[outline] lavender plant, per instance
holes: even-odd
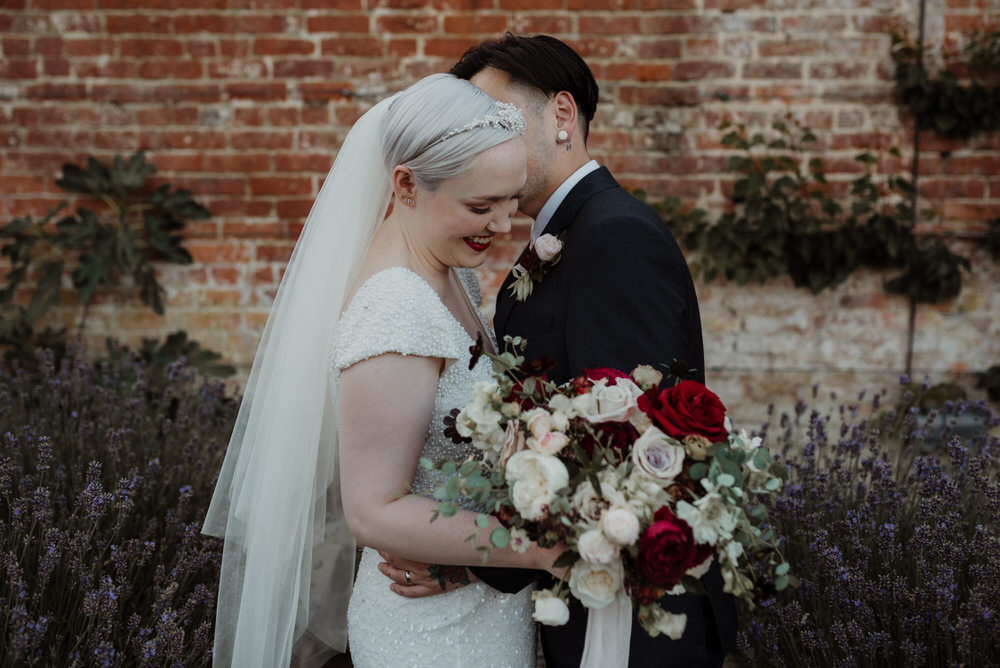
[[[227,397],[222,382],[204,380],[176,364],[170,366],[168,383],[148,385],[144,363],[120,354],[91,366],[75,354],[62,359],[57,368],[52,352],[44,352],[36,372],[0,372],[0,647],[0,666],[202,666],[211,662],[216,583],[221,553],[220,541],[200,534],[200,528],[235,415],[235,402]]]
[[[884,390],[865,405],[864,393],[833,416],[799,405],[792,416],[782,414],[771,450],[781,450],[790,478],[769,515],[779,535],[788,537],[782,549],[801,586],[766,600],[742,622],[737,646],[744,659],[752,666],[1000,666],[1000,475],[1000,440],[988,431],[1000,422],[982,403],[950,402],[926,415],[919,410],[919,401],[904,389],[904,400],[894,407],[883,408],[887,394]],[[956,418],[971,410],[981,417],[982,430],[962,438],[953,432]]]

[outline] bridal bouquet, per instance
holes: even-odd
[[[664,595],[705,591],[699,579],[717,560],[728,592],[750,605],[763,589],[785,589],[792,577],[777,548],[778,537],[766,525],[765,497],[781,488],[780,471],[759,439],[733,430],[720,399],[703,385],[686,379],[661,390],[662,373],[647,365],[627,373],[609,368],[592,369],[558,387],[545,378],[546,362],[526,363],[520,354],[524,341],[507,337],[513,349],[500,355],[488,354],[480,343],[473,347],[473,363],[484,353],[496,362],[494,380],[477,384],[472,402],[447,417],[445,433],[457,442],[471,442],[479,455],[464,462],[420,462],[426,468],[438,468],[452,477],[435,492],[441,514],[449,516],[457,512],[459,498],[470,499],[483,510],[476,523],[485,527],[487,512],[498,517],[503,525],[492,532],[486,552],[495,547],[527,548],[530,540],[544,547],[562,545],[566,549],[554,565],[570,567],[568,581],[534,593],[536,621],[561,626],[568,620],[567,591],[588,608],[599,609],[615,601],[636,605],[644,628],[652,637],[662,633],[676,639],[682,635],[687,618],[664,611],[658,602]]]

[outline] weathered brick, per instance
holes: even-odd
[[[139,69],[141,77],[147,79],[160,79],[164,78],[183,79],[189,79],[200,78],[203,73],[202,63],[195,61],[173,60],[165,60],[163,61],[149,61],[142,63]]]
[[[284,78],[327,78],[334,74],[334,64],[332,60],[298,59],[296,60],[275,60],[273,70],[274,76]]]
[[[331,39],[322,39],[320,47],[321,53],[325,55],[358,56],[374,57],[382,55],[382,40],[375,37],[340,37]]]
[[[105,16],[106,29],[110,33],[169,33],[171,24],[170,17],[163,15],[141,14],[112,14]],[[175,28],[180,32],[187,32],[179,29]]]
[[[370,16],[366,14],[353,14],[340,13],[336,14],[326,14],[308,17],[306,25],[309,32],[318,33],[366,33],[370,30],[371,22]]]
[[[307,177],[250,177],[250,191],[252,196],[264,196],[268,195],[283,196],[305,195],[313,193],[313,183],[311,178]]]
[[[301,39],[257,38],[253,40],[253,53],[256,55],[310,55],[316,53],[316,46],[312,41]]]

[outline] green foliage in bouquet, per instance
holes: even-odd
[[[788,275],[797,287],[804,287],[815,293],[839,284],[860,267],[901,271],[885,283],[886,290],[922,302],[936,303],[956,296],[961,290],[963,269],[970,269],[970,260],[953,252],[943,240],[915,234],[911,182],[902,176],[890,175],[881,182],[875,178],[876,156],[863,152],[854,159],[864,166],[864,173],[851,181],[850,202],[842,203],[828,193],[824,164],[818,156],[806,160],[809,145],[817,140],[809,127],[780,119],[771,125],[775,136],[769,139],[759,132],[749,135],[745,126],[726,126],[722,144],[740,151],[728,159],[727,172],[738,175],[733,189],[732,210],[710,221],[705,210],[697,208],[685,213],[679,198],[670,198],[656,205],[673,233],[696,255],[691,263],[692,271],[709,282],[720,276],[742,285]],[[890,197],[882,196],[883,187]]]
[[[440,514],[451,517],[462,506],[480,508],[477,527],[488,526],[487,514],[497,516],[503,525],[490,534],[490,545],[477,546],[486,555],[494,548],[526,549],[528,542],[565,549],[554,565],[569,568],[568,592],[592,609],[624,598],[637,606],[641,623],[652,636],[662,633],[679,638],[686,622],[685,616],[666,613],[657,602],[666,594],[705,593],[700,578],[715,559],[720,565],[726,589],[749,607],[762,591],[781,591],[796,581],[777,547],[780,538],[767,523],[767,498],[780,490],[782,471],[756,438],[729,430],[721,401],[700,384],[688,380],[661,391],[662,373],[643,365],[630,374],[610,369],[591,370],[559,387],[545,379],[545,361],[526,363],[520,352],[525,342],[519,337],[507,337],[508,350],[496,356],[478,343],[472,361],[484,354],[494,361],[494,381],[476,385],[472,402],[446,419],[445,434],[458,442],[467,442],[482,455],[463,462],[421,460],[421,467],[440,471],[448,480],[434,492]],[[536,592],[536,610],[566,596],[562,580],[553,591]]]
[[[885,389],[866,402],[864,393],[827,414],[802,403],[772,426],[764,425],[768,440],[781,451],[790,475],[783,491],[770,502],[769,522],[782,537],[783,552],[800,578],[800,586],[783,597],[764,601],[750,614],[742,615],[738,646],[746,665],[881,668],[885,666],[1000,666],[1000,559],[1000,440],[990,434],[1000,423],[982,402],[955,401],[925,414],[919,409],[930,386],[926,384],[917,393],[907,388],[899,404],[884,407]],[[982,428],[967,436],[957,437],[958,419],[973,409],[985,415]]]
[[[169,382],[153,386],[147,382],[147,365],[122,350],[93,365],[66,355],[57,365],[52,351],[43,351],[37,372],[0,371],[0,621],[0,666],[210,666],[213,641],[215,600],[222,542],[199,532],[236,414],[237,402],[226,396],[222,382],[203,379],[176,363],[169,367]]]
[[[964,49],[964,57],[952,63],[969,72],[965,83],[952,70],[941,68],[933,75],[927,70],[925,49],[911,41],[906,34],[896,32],[892,33],[891,55],[895,65],[894,75],[896,92],[919,127],[932,129],[941,136],[966,138],[981,132],[988,132],[1000,129],[1000,29],[973,33]]]
[[[45,316],[59,303],[64,277],[67,273],[81,309],[77,330],[81,332],[97,291],[129,281],[143,302],[159,315],[164,312],[164,289],[156,277],[154,262],[189,263],[193,260],[183,245],[182,231],[187,220],[208,219],[209,211],[193,199],[189,189],[172,189],[168,183],[153,187],[148,183],[156,168],[139,151],[126,160],[117,155],[108,166],[91,156],[84,167],[69,163],[62,165],[62,177],[55,182],[60,189],[86,198],[71,215],[61,215],[66,201],[37,221],[28,216],[19,217],[0,228],[1,254],[11,262],[5,285],[0,291],[0,342],[8,362],[14,359],[30,365],[36,347],[64,351],[68,335],[65,328],[40,327]],[[181,350],[177,343],[178,332],[150,359],[162,359],[164,353]],[[210,373],[232,374],[232,368],[209,363],[203,370]],[[103,213],[84,205],[91,202],[105,206]]]

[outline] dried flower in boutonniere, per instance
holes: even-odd
[[[524,301],[531,293],[535,282],[540,282],[550,269],[559,262],[564,245],[565,231],[557,237],[551,234],[544,234],[540,236],[526,248],[517,261],[511,273],[517,278],[510,288],[513,296],[519,301]]]

